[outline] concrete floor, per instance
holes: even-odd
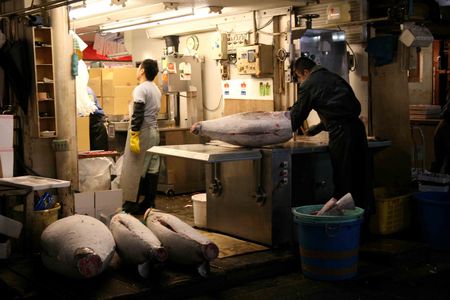
[[[333,299],[450,299],[450,251],[437,251],[429,248],[422,242],[415,232],[417,228],[399,234],[388,236],[371,235],[360,248],[359,273],[353,280],[334,282],[328,282],[313,280],[304,277],[301,271],[301,265],[297,260],[298,266],[282,275],[266,278],[247,281],[243,279],[238,285],[221,291],[207,292],[200,296],[191,298],[201,300],[220,299]],[[189,223],[193,224],[192,203],[188,195],[179,195],[172,198],[159,195],[156,204],[157,208],[173,213]]]
[[[308,279],[302,275],[298,249],[268,249],[262,246],[218,234],[202,231],[217,243],[221,249],[221,255],[211,263],[211,275],[206,278],[200,277],[194,269],[185,269],[168,266],[150,280],[141,279],[134,268],[110,272],[89,281],[73,281],[44,269],[38,257],[31,260],[10,262],[6,261],[0,262],[0,299],[176,299],[196,299],[200,300],[223,299],[363,299],[450,299],[450,252],[432,250],[418,240],[414,233],[402,234],[387,237],[373,236],[360,247],[358,275],[349,281],[329,282]],[[194,225],[192,202],[190,195],[180,195],[173,197],[158,195],[156,202],[156,208],[175,215],[179,217],[189,224]]]

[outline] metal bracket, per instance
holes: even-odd
[[[212,165],[213,167],[214,177],[208,188],[211,194],[216,197],[220,195],[222,191],[222,185],[217,175],[218,171],[218,168],[217,163],[213,163]]]
[[[254,197],[255,198],[257,203],[259,203],[261,207],[262,206],[266,203],[267,195],[263,187],[262,180],[261,171],[262,173],[261,163],[261,159],[259,159],[254,161],[256,177],[257,181],[257,185]]]

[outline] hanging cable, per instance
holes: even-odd
[[[354,72],[356,69],[356,57],[355,53],[349,43],[348,44],[347,38],[345,41],[347,46],[350,50],[353,56],[353,64],[352,68],[348,69],[352,72]],[[341,28],[338,24],[337,28],[341,31],[343,30]]]
[[[214,109],[211,109],[205,106],[207,105],[203,104],[203,108],[208,111],[211,112],[217,111],[219,109],[223,99],[223,95],[222,94],[217,105]]]
[[[259,42],[259,38],[257,30],[256,17],[256,12],[254,9],[253,14],[253,28],[254,40],[254,44],[258,44]]]

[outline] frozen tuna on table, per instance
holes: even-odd
[[[72,278],[89,278],[97,276],[106,269],[115,251],[115,241],[110,231],[107,226],[98,220],[92,217],[83,215],[74,215],[56,221],[48,226],[43,232],[41,236],[41,258],[43,263],[48,269]]]
[[[168,256],[167,250],[162,246],[159,240],[148,227],[132,215],[123,213],[119,213],[112,218],[110,224],[110,229],[115,240],[116,244],[116,250],[123,261],[130,264],[142,264],[146,262],[164,262]]]
[[[219,250],[216,244],[215,244],[192,227],[174,216],[166,213],[157,212],[149,208],[144,216],[144,221],[147,226],[158,238],[168,251],[169,255],[168,260],[174,263],[185,265],[194,265],[198,267],[198,271],[202,276],[206,276],[209,272],[209,262],[216,258],[219,254]]]
[[[258,111],[256,112],[248,112],[235,114],[216,119],[198,122],[193,125],[190,130],[193,134],[209,138],[226,142],[235,145],[250,147],[259,147],[267,145],[271,145],[285,142],[292,138],[292,131],[290,113],[289,111],[267,112]]]

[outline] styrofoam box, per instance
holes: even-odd
[[[120,189],[116,190],[95,191],[95,216],[97,219],[106,218],[106,219],[116,213],[116,211],[122,207],[123,193],[124,192]]]
[[[0,155],[1,167],[2,169],[0,173],[1,173],[4,178],[11,177],[13,177],[14,163],[14,152],[13,148],[1,148],[0,146]]]
[[[74,195],[74,199],[75,213],[78,214],[84,215],[88,215],[92,217],[95,217],[95,196],[94,192],[84,192],[80,193],[75,193]]]
[[[19,238],[21,231],[23,226],[22,223],[10,218],[0,215],[0,234],[6,235],[6,236],[14,238]]]
[[[11,252],[11,244],[10,239],[5,240],[7,241],[0,241],[0,259],[4,259],[9,257]]]
[[[12,148],[13,146],[13,115],[0,115],[0,136],[2,137],[0,140],[0,148]]]

